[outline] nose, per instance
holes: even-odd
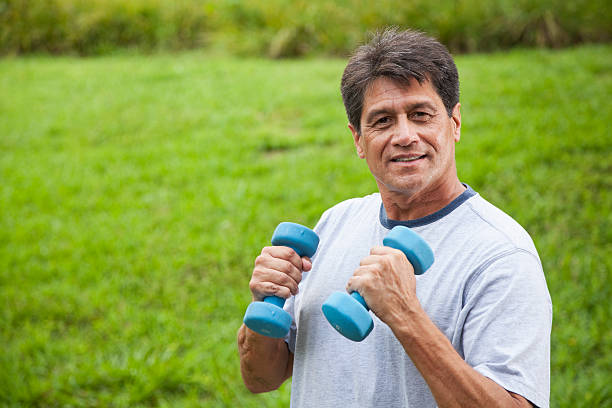
[[[408,146],[414,142],[418,141],[418,136],[415,128],[410,122],[406,116],[403,115],[399,118],[398,118],[393,137],[393,144],[401,146]]]

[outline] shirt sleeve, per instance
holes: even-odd
[[[293,353],[295,352],[296,333],[297,329],[294,312],[295,302],[295,296],[291,296],[286,302],[284,306],[284,310],[288,312],[292,319],[291,325],[288,333],[285,337],[285,341],[287,344],[290,352]]]
[[[521,395],[535,405],[542,408],[549,408],[550,380],[550,339],[552,320],[552,304],[540,262],[536,255],[524,250],[517,249],[503,254],[489,261],[474,276],[466,288],[464,306],[462,310],[463,319],[462,350],[465,361],[483,375],[491,379],[509,391]]]

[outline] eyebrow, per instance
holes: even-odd
[[[428,102],[418,102],[407,105],[404,109],[411,111],[417,109],[424,108],[432,110],[437,113],[437,111],[435,106]],[[386,108],[380,108],[382,109],[377,109],[368,113],[365,119],[366,123],[370,123],[374,118],[380,115],[385,114],[391,113],[391,110]]]

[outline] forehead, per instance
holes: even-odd
[[[415,79],[412,78],[407,84],[396,81],[386,77],[380,77],[373,81],[366,90],[364,98],[362,117],[368,112],[372,110],[387,109],[403,109],[408,105],[428,103],[440,108],[444,108],[443,102],[433,87],[429,79],[420,83]]]

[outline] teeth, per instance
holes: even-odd
[[[398,158],[393,160],[393,161],[400,162],[408,162],[416,160],[421,158],[423,156],[418,156],[420,157],[403,158]]]

